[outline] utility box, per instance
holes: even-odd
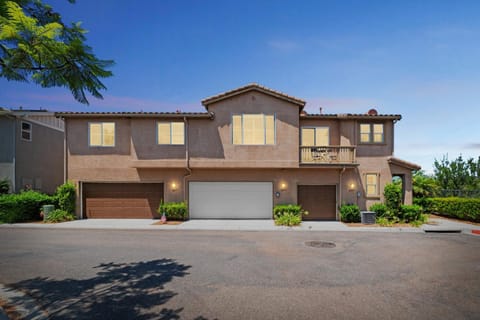
[[[43,219],[45,222],[48,216],[55,208],[55,206],[53,205],[43,205],[42,209],[43,211]]]
[[[372,211],[361,211],[361,223],[364,224],[375,224],[376,222],[376,213]]]

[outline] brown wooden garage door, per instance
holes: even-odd
[[[302,207],[305,210],[309,212],[309,214],[303,216],[303,220],[336,220],[336,185],[300,185],[298,188],[298,202]]]
[[[88,218],[146,218],[151,219],[155,215],[163,195],[163,184],[159,183],[83,183],[84,216]]]

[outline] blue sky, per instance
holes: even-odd
[[[305,99],[307,112],[317,113],[321,106],[326,113],[364,113],[374,106],[381,114],[402,114],[403,118],[395,127],[395,156],[419,164],[428,172],[432,172],[432,162],[446,154],[452,159],[461,154],[465,157],[478,157],[480,153],[480,9],[480,1],[191,1],[147,1],[79,0],[73,5],[64,0],[48,1],[68,22],[81,21],[88,32],[87,39],[99,58],[115,60],[114,76],[104,81],[108,89],[104,94],[104,100],[90,99],[90,107],[76,103],[66,88],[42,89],[33,84],[13,83],[0,78],[0,105],[11,108],[45,108],[51,110],[96,111],[203,111],[200,101],[206,97],[253,82]]]

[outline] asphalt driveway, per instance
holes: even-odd
[[[50,319],[306,319],[480,319],[480,237],[461,234],[318,232],[161,231],[6,229],[0,231],[0,283],[28,294]],[[305,242],[313,240],[329,242],[336,245],[316,248],[306,246]]]

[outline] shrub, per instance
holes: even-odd
[[[61,209],[56,209],[51,212],[48,215],[45,220],[45,222],[55,223],[69,221],[75,220],[75,215],[71,213]]]
[[[7,223],[19,222],[33,220],[39,220],[40,216],[39,214],[42,206],[48,204],[54,204],[54,197],[31,190],[29,191],[25,191],[18,194],[8,194],[0,196],[0,220]]]
[[[388,210],[386,205],[382,203],[375,203],[368,209],[376,213],[376,217],[381,217],[388,216],[389,214]]]
[[[301,214],[296,214],[289,212],[284,212],[284,213],[275,218],[275,224],[277,225],[290,226],[296,226],[300,225],[302,220],[301,218]]]
[[[360,222],[361,220],[360,210],[358,206],[356,205],[342,205],[340,209],[341,220],[345,222]]]
[[[5,179],[0,180],[0,195],[2,194],[6,194],[8,193],[10,188],[10,184],[9,180],[5,178]]]
[[[188,212],[186,202],[170,202],[164,203],[162,202],[159,207],[157,211],[161,216],[164,212],[167,219],[172,220],[179,220],[183,221],[187,219]]]
[[[300,205],[290,204],[279,204],[281,205],[276,205],[273,210],[274,216],[275,219],[285,214],[291,214],[296,215],[301,217],[302,213],[304,213]]]
[[[395,212],[399,210],[402,202],[402,191],[401,186],[396,184],[390,183],[385,186],[384,191],[385,204],[387,208]]]
[[[57,188],[54,196],[57,202],[60,209],[72,214],[74,214],[75,210],[76,192],[75,185],[71,182],[67,182],[57,187]]]
[[[401,213],[400,217],[398,217],[408,223],[410,222],[419,220],[423,211],[422,207],[418,205],[401,205],[399,213]]]
[[[477,222],[480,222],[480,198],[465,198],[452,197],[448,198],[433,198],[429,200],[429,203],[427,208],[427,212],[433,213],[437,213],[440,215],[466,220]]]
[[[388,227],[392,226],[394,222],[389,220],[388,218],[384,217],[376,217],[376,223],[384,227]]]

